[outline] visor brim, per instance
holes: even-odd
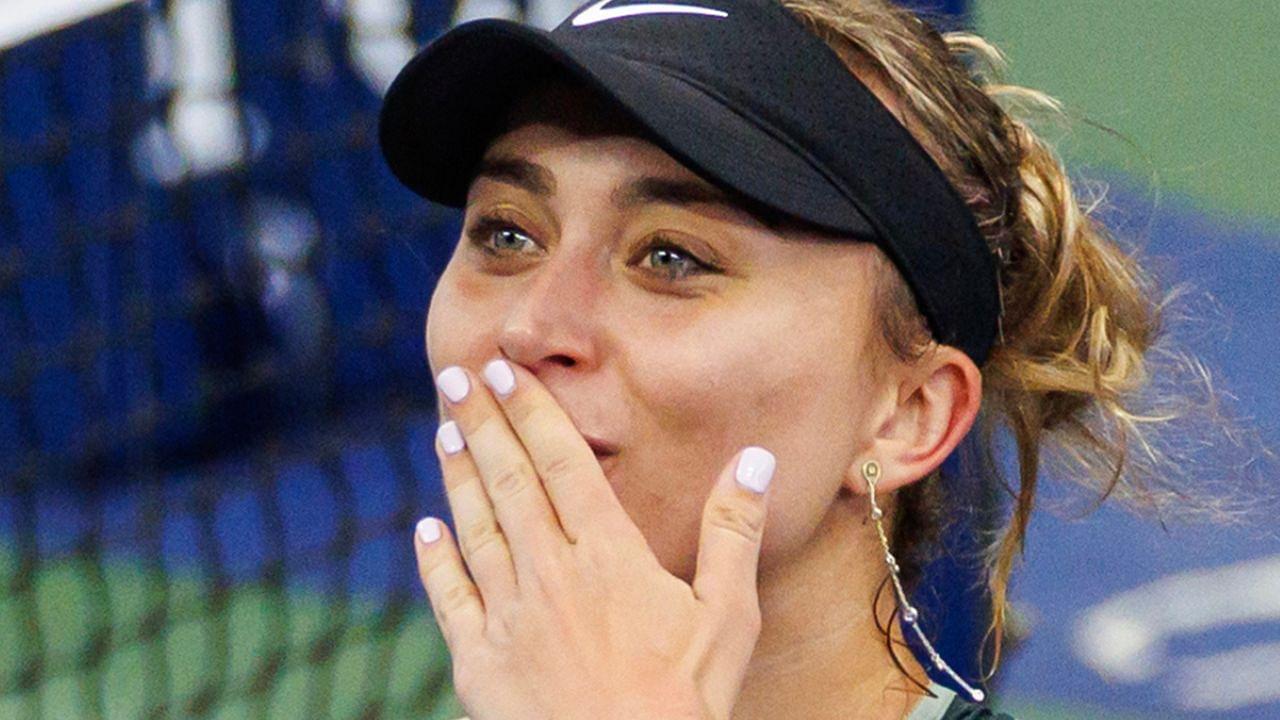
[[[445,206],[463,208],[472,175],[487,146],[496,136],[513,100],[533,82],[550,75],[566,74],[613,101],[650,134],[648,138],[693,172],[774,211],[831,232],[868,240],[875,237],[872,227],[857,208],[792,146],[697,85],[665,68],[619,56],[571,38],[507,20],[485,19],[459,25],[431,44],[403,69],[385,96],[378,133],[383,154],[394,175],[418,195]]]

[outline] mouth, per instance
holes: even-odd
[[[618,452],[618,447],[614,444],[589,436],[584,435],[584,439],[598,458],[614,455]]]
[[[617,456],[619,449],[617,445],[594,437],[584,435],[584,438],[591,449],[597,460],[603,467],[607,469],[606,463]]]
[[[593,447],[591,451],[595,452],[595,461],[600,463],[600,468],[607,469],[613,464],[613,459],[618,456],[617,452],[601,452]]]

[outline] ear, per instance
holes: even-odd
[[[846,485],[855,493],[865,495],[868,491],[866,480],[861,475],[861,463],[874,459],[881,465],[881,473],[876,482],[877,492],[890,492],[921,479],[942,464],[969,431],[977,416],[982,396],[981,372],[967,355],[952,346],[938,345],[917,365],[903,365],[893,376],[895,391],[885,403],[884,411],[876,415],[877,426],[863,452],[856,457],[846,476]]]

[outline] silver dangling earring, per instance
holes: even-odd
[[[891,572],[891,577],[898,603],[902,611],[902,620],[914,630],[916,636],[927,651],[933,665],[947,674],[978,704],[985,700],[985,693],[965,682],[941,657],[926,637],[920,627],[918,610],[908,601],[899,576],[900,568],[896,559],[890,550],[887,537],[881,522],[883,513],[876,503],[875,485],[880,476],[880,466],[876,460],[868,460],[861,465],[861,472],[868,485],[871,509],[870,516],[874,522],[884,553],[885,560]]]

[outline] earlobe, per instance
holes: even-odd
[[[876,485],[878,492],[890,492],[923,478],[943,463],[965,437],[976,418],[982,395],[981,372],[967,355],[949,346],[939,346],[921,367],[904,374],[898,386],[898,399],[890,414],[878,427],[865,450],[854,457],[846,474],[846,486],[856,494],[865,495],[869,492],[861,470],[870,459],[876,461],[880,470]]]

